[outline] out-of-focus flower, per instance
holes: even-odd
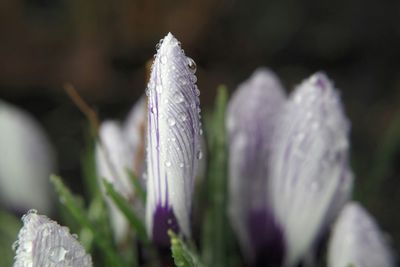
[[[275,132],[269,170],[269,195],[277,221],[283,230],[285,241],[285,266],[295,266],[313,246],[317,240],[319,235],[333,219],[348,198],[351,191],[353,178],[348,161],[348,142],[349,124],[344,114],[340,99],[332,84],[324,74],[316,73],[295,89],[285,107]]]
[[[97,175],[99,179],[105,179],[112,184],[117,191],[129,201],[133,202],[134,196],[134,189],[127,170],[133,171],[140,179],[142,169],[143,161],[139,156],[143,140],[143,134],[141,133],[145,119],[145,101],[143,97],[133,108],[123,126],[119,122],[109,120],[102,123],[99,130],[100,143],[96,145],[96,157]],[[127,236],[129,229],[129,224],[126,218],[119,209],[109,197],[105,195],[110,214],[110,218],[115,238],[119,242],[123,241]]]
[[[392,253],[388,245],[377,224],[367,211],[359,204],[353,202],[349,202],[342,210],[335,224],[329,244],[328,253],[328,267],[347,267],[352,266],[359,267],[391,267],[395,266]]]
[[[270,156],[272,143],[272,136],[277,124],[278,118],[285,100],[284,90],[277,76],[267,69],[260,68],[246,81],[240,85],[230,100],[227,112],[227,128],[229,143],[229,212],[232,225],[238,236],[243,251],[249,261],[254,261],[257,255],[265,255],[279,258],[279,255],[270,254],[282,254],[279,244],[281,237],[273,218],[267,198],[267,179],[267,163]]]
[[[50,213],[53,205],[52,196],[52,188],[49,180],[49,176],[55,169],[55,154],[43,130],[37,122],[27,113],[15,107],[0,100],[0,150],[2,155],[0,158],[0,200],[8,207],[24,212],[32,208],[34,208],[46,213]]]
[[[22,217],[23,225],[19,233],[17,242],[15,244],[16,253],[14,267],[41,266],[55,267],[62,266],[83,267],[92,266],[92,261],[90,255],[86,254],[84,249],[73,235],[71,235],[68,228],[59,225],[55,222],[43,215],[39,215],[32,210]]]
[[[147,91],[148,103],[147,169],[148,173],[146,219],[148,233],[154,242],[160,245],[169,245],[169,239],[166,230],[170,228],[176,231],[181,231],[185,236],[190,236],[190,219],[194,178],[197,170],[198,161],[202,156],[200,146],[201,127],[199,114],[200,110],[199,103],[199,91],[196,85],[195,64],[193,60],[186,57],[177,39],[170,32],[159,44],[153,65]]]

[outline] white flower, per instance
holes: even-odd
[[[71,235],[68,228],[59,225],[45,216],[36,214],[36,211],[31,210],[27,214],[23,216],[22,220],[24,224],[19,233],[18,240],[15,244],[16,248],[16,253],[14,267],[34,267],[38,266],[45,267],[87,267],[92,266],[92,261],[90,255],[86,254],[85,250],[79,243],[75,237]]]
[[[342,210],[335,224],[329,244],[328,251],[328,267],[347,267],[351,266],[358,267],[395,267],[392,253],[384,237],[375,221],[361,205],[354,202],[349,202]]]
[[[0,150],[2,155],[0,158],[0,199],[6,206],[26,212],[28,209],[34,208],[46,213],[50,213],[53,205],[52,197],[52,188],[49,180],[49,176],[55,169],[55,154],[43,130],[37,122],[27,113],[15,107],[0,100]]]
[[[143,137],[145,118],[145,101],[142,97],[137,104],[132,109],[127,119],[123,125],[116,121],[109,120],[102,123],[99,130],[100,143],[96,144],[96,157],[97,175],[99,179],[104,179],[113,184],[114,188],[118,192],[128,200],[132,202],[134,197],[134,190],[132,183],[128,174],[128,170],[132,171],[137,175],[139,180],[142,173],[143,163],[140,159],[141,146],[144,146],[143,141]],[[122,242],[127,236],[129,229],[129,224],[126,218],[119,209],[109,197],[105,195],[107,204],[109,209],[111,223],[115,238],[118,242]],[[139,205],[136,205],[138,212],[139,210]],[[104,189],[102,184],[100,180],[101,187]]]
[[[148,172],[146,222],[149,235],[155,243],[162,245],[170,244],[166,231],[170,228],[176,231],[180,230],[185,236],[190,236],[190,217],[194,179],[197,169],[198,159],[202,157],[200,146],[200,138],[201,133],[199,115],[199,91],[196,85],[195,66],[194,61],[186,57],[179,43],[170,32],[160,44],[155,58],[147,91],[148,97],[148,119],[147,160]]]
[[[284,265],[289,266],[295,266],[313,246],[318,236],[333,219],[348,198],[352,188],[353,176],[348,162],[349,132],[349,124],[344,114],[340,99],[332,84],[324,74],[318,73],[312,76],[295,89],[286,105],[276,129],[271,156],[269,172],[269,194],[275,215],[284,232],[286,253]]]
[[[229,192],[229,213],[232,225],[238,236],[243,251],[248,260],[254,261],[257,256],[265,255],[265,250],[278,246],[279,232],[275,225],[267,198],[268,193],[267,186],[268,177],[267,172],[268,168],[267,163],[271,152],[273,132],[279,122],[278,118],[285,101],[285,96],[283,88],[275,74],[265,68],[260,68],[246,81],[239,86],[229,102],[226,116],[229,151],[229,182],[228,186]]]

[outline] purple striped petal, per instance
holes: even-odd
[[[367,211],[359,203],[351,202],[346,205],[341,212],[334,226],[328,249],[328,267],[335,267],[361,266],[365,267],[394,267],[395,265],[392,253],[384,237],[375,221]]]
[[[240,85],[229,102],[226,119],[229,144],[229,214],[233,227],[237,233],[242,249],[249,261],[254,261],[257,255],[265,254],[266,249],[279,246],[279,232],[270,211],[270,206],[267,200],[267,163],[270,156],[272,141],[272,134],[278,122],[278,118],[285,100],[284,90],[277,76],[266,68],[260,68],[246,81]]]
[[[179,229],[185,236],[190,236],[190,216],[194,179],[197,169],[198,161],[201,156],[200,142],[201,128],[199,114],[200,110],[198,97],[199,93],[196,84],[195,65],[192,59],[186,57],[178,41],[169,33],[162,41],[156,54],[147,91],[148,97],[148,129],[147,150],[148,182],[147,186],[148,192],[146,215],[147,226],[149,234],[154,240],[163,240],[167,234],[166,232],[169,226],[169,222],[173,223],[172,217],[176,218]],[[174,216],[159,216],[159,213],[167,215],[170,209]],[[165,236],[153,236],[153,234]],[[163,225],[165,229],[159,228]]]
[[[15,244],[16,253],[14,267],[41,266],[55,267],[62,266],[80,267],[93,266],[90,255],[86,254],[84,249],[73,235],[71,235],[68,228],[59,225],[45,216],[36,214],[36,211],[31,210],[27,214],[23,216],[22,220],[24,224],[19,233],[18,240]]]
[[[349,124],[344,114],[340,99],[332,84],[324,74],[318,73],[306,80],[294,91],[284,109],[279,125],[275,134],[273,152],[270,163],[270,175],[269,186],[271,200],[275,214],[284,231],[286,247],[285,266],[294,266],[311,249],[319,234],[334,217],[351,192],[353,176],[348,161],[348,143]]]

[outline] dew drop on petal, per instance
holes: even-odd
[[[196,96],[200,96],[200,89],[199,91],[197,84],[195,87],[195,92]]]
[[[180,92],[176,92],[174,95],[175,102],[178,103],[182,103],[184,101],[184,97],[182,93]]]
[[[187,58],[189,70],[190,69],[194,75],[195,71],[196,73],[197,67],[197,66],[195,62],[192,58],[188,57]]]
[[[171,162],[170,161],[166,161],[165,164],[166,167],[170,167],[171,166]]]
[[[202,159],[203,155],[202,151],[200,149],[196,154],[196,158],[198,159]]]
[[[183,112],[181,113],[180,113],[179,117],[181,120],[183,122],[187,120],[187,115]]]
[[[168,119],[168,123],[170,126],[174,126],[176,123],[175,119],[171,117],[169,118]]]

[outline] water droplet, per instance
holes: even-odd
[[[198,82],[197,81],[197,77],[194,75],[191,76],[191,81],[194,83]]]
[[[195,85],[195,92],[196,96],[200,96],[200,90],[199,90],[197,85]]]
[[[158,85],[156,86],[156,90],[160,95],[162,93],[163,89],[164,88],[160,85]]]
[[[168,119],[168,123],[170,126],[174,126],[176,123],[175,119],[171,117],[169,118]]]
[[[72,235],[73,238],[78,239],[78,235],[75,233],[73,234]]]
[[[180,168],[183,168],[184,167],[184,163],[182,161],[179,165]]]
[[[198,159],[202,159],[203,155],[202,151],[200,150],[199,150],[196,155],[197,160]]]
[[[184,101],[184,97],[182,93],[180,92],[176,92],[174,95],[175,102],[178,103],[182,103]]]
[[[62,246],[57,246],[55,247],[50,249],[49,255],[49,259],[53,262],[57,263],[64,260],[65,256],[65,254],[69,251]]]
[[[161,64],[166,64],[167,63],[167,59],[165,55],[162,55],[160,59]]]
[[[170,161],[166,161],[165,164],[166,167],[170,167],[171,166],[171,162]]]
[[[150,96],[150,91],[149,87],[146,87],[146,88],[145,92],[146,96]]]
[[[196,63],[195,62],[192,58],[188,57],[187,56],[188,65],[189,69],[193,72],[191,73],[195,73],[197,69]]]
[[[29,214],[37,214],[38,211],[35,209],[31,209],[26,213]]]
[[[201,135],[203,135],[203,130],[201,128],[199,131],[200,136]]]
[[[187,120],[187,116],[186,113],[183,112],[179,114],[179,117],[181,120],[183,122]]]
[[[17,250],[19,245],[19,241],[18,240],[16,241],[12,244],[12,250],[15,251]]]

